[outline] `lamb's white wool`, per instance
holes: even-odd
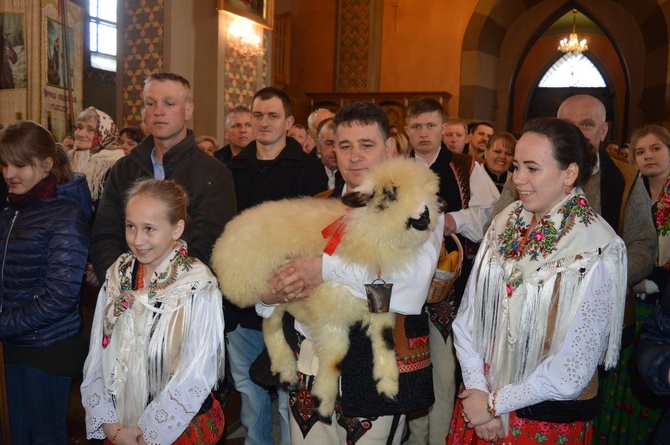
[[[328,242],[321,232],[341,217],[345,224],[343,233],[334,253],[346,261],[364,265],[372,271],[381,270],[383,274],[389,274],[404,267],[416,254],[429,237],[441,210],[437,201],[438,179],[429,169],[413,160],[395,159],[381,164],[370,172],[361,186],[349,197],[363,206],[349,209],[340,200],[305,198],[268,202],[246,210],[228,223],[224,232],[215,245],[212,256],[212,268],[217,275],[222,292],[232,302],[241,307],[250,307],[270,290],[267,280],[278,267],[297,256],[321,256]],[[356,298],[345,287],[326,282],[314,289],[308,298],[281,305],[263,323],[264,338],[272,364],[272,372],[278,374],[282,383],[297,383],[296,361],[281,328],[283,313],[287,311],[308,327],[313,337],[319,362],[319,376],[311,394],[319,403],[319,414],[328,418],[332,414],[338,389],[339,366],[348,349],[349,327],[361,320],[372,341],[374,356],[373,372],[379,394],[394,397],[398,390],[398,372],[394,351],[384,340],[384,333],[394,328],[395,313],[369,313],[366,301]]]

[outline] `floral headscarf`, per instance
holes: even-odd
[[[71,162],[72,169],[76,172],[85,173],[92,199],[96,201],[101,198],[107,172],[117,160],[124,156],[124,152],[115,144],[119,136],[117,127],[109,115],[93,107],[89,107],[81,113],[78,121],[96,119],[97,123],[90,150],[75,150]]]
[[[97,125],[91,148],[91,154],[97,153],[103,149],[107,148],[110,144],[114,144],[119,137],[118,129],[112,118],[108,114],[93,107],[89,107],[88,110],[94,111],[97,116]]]

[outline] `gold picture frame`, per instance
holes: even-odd
[[[274,9],[274,0],[217,0],[217,9],[239,16],[246,18],[267,29],[272,29],[273,25]]]

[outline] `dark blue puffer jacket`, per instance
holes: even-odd
[[[670,396],[670,384],[668,377],[670,370],[670,286],[666,286],[665,291],[660,304],[656,307],[643,326],[640,336],[640,342],[637,348],[638,361],[641,378],[654,393],[665,396]]]
[[[90,245],[89,223],[91,215],[91,199],[85,176],[77,173],[73,181],[56,186],[56,198],[32,202],[20,210],[5,208],[0,215],[0,340],[14,347],[44,347],[75,336],[81,328],[81,317],[79,309],[81,287]]]

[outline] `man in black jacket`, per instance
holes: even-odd
[[[182,185],[188,192],[190,200],[188,212],[189,222],[183,236],[189,247],[189,253],[208,265],[213,245],[222,232],[225,225],[236,213],[237,209],[232,178],[229,170],[223,163],[215,162],[195,145],[194,133],[185,126],[193,115],[194,105],[191,101],[190,83],[185,78],[173,73],[153,73],[146,78],[144,89],[144,99],[145,119],[151,134],[127,156],[119,160],[110,170],[93,228],[91,256],[97,277],[102,281],[109,266],[126,250],[124,206],[126,191],[138,180],[146,178],[167,179]]]
[[[287,94],[275,88],[268,87],[260,90],[255,94],[252,104],[252,123],[255,139],[238,154],[229,161],[235,185],[238,207],[242,211],[261,202],[301,196],[312,196],[327,189],[327,178],[321,163],[315,158],[305,153],[299,143],[285,134],[294,123],[291,100]],[[242,395],[241,422],[247,433],[247,443],[272,445],[272,416],[268,391],[250,380],[249,368],[264,347],[261,329],[261,319],[253,308],[241,309],[224,299],[227,337],[227,351],[236,388]],[[285,390],[279,390],[279,405],[282,416],[281,427],[282,445],[289,445],[288,425],[288,404]]]

